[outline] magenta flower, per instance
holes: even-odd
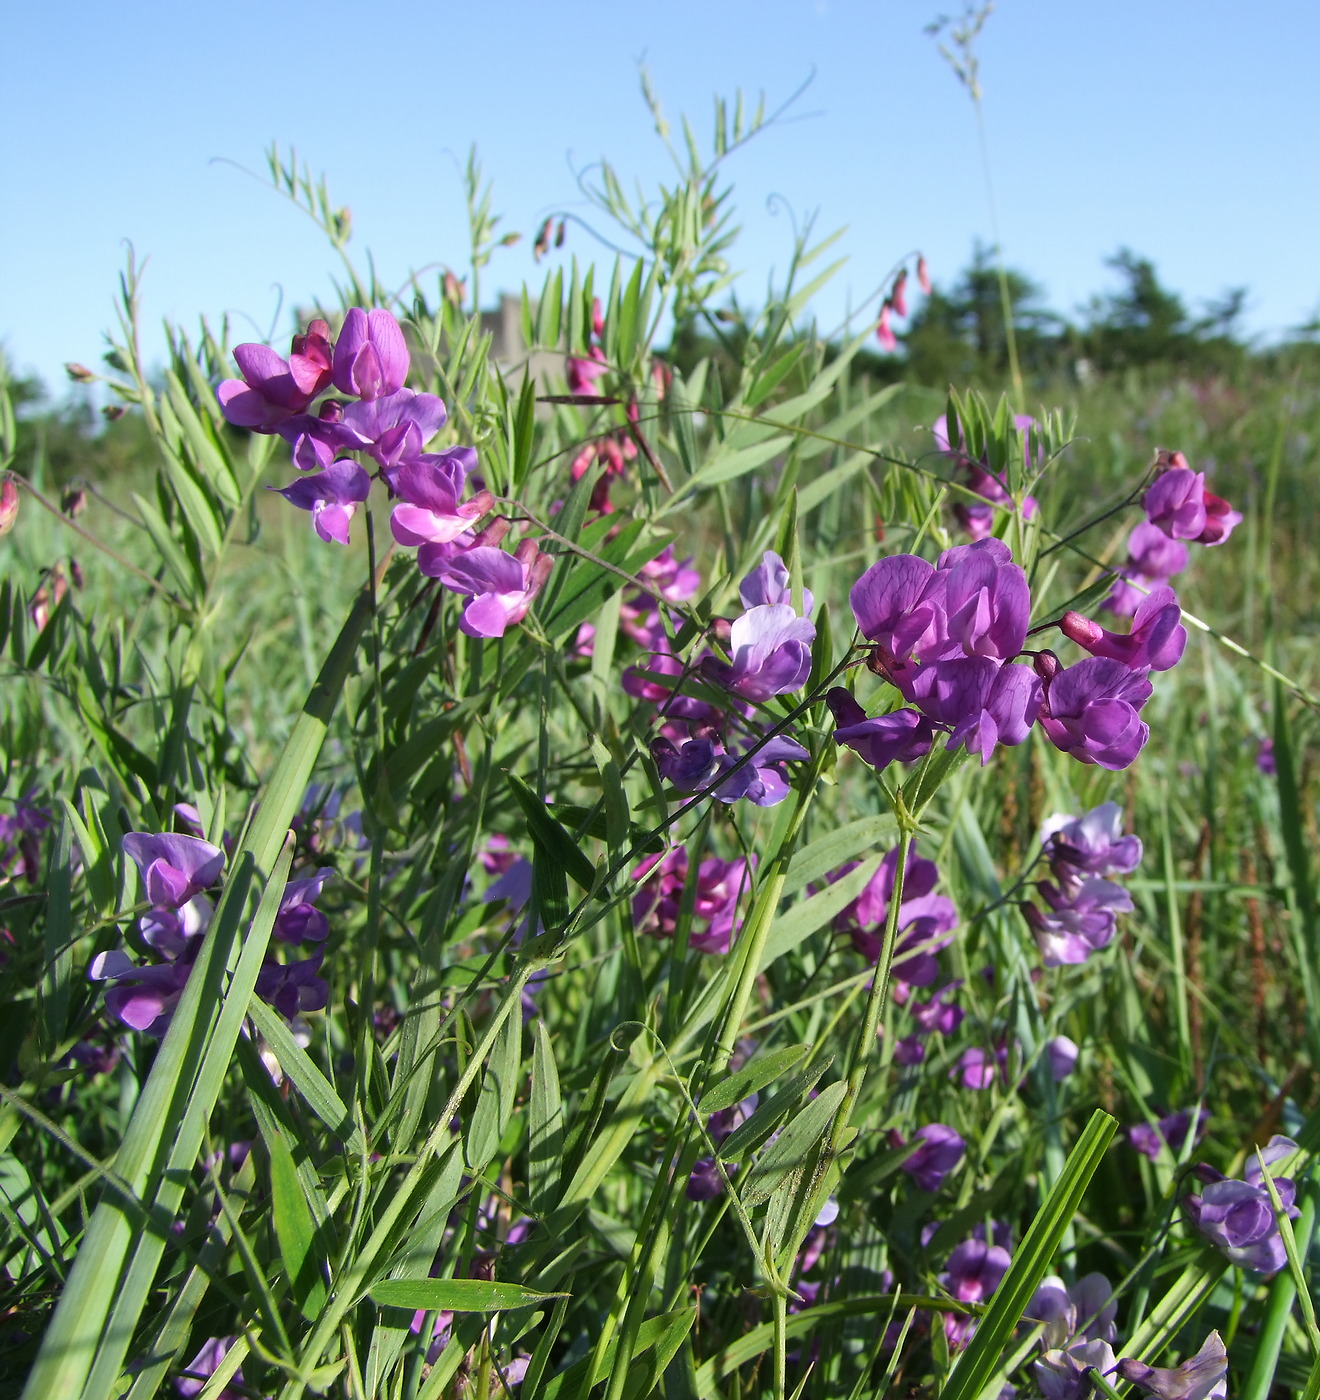
[[[713,656],[704,657],[700,667],[703,677],[745,700],[761,703],[778,694],[786,694],[800,689],[810,673],[812,643],[815,637],[815,626],[808,620],[800,617],[787,604],[767,604],[753,607],[732,622],[729,649],[733,661],[726,663]]]
[[[975,461],[967,454],[965,440],[961,439],[957,450],[950,449],[946,415],[941,415],[933,425],[932,432],[938,450],[958,463],[965,473],[965,485],[988,504],[982,505],[959,500],[954,507],[954,514],[960,525],[977,541],[991,536],[997,514],[1004,510],[1014,510],[1014,505],[1002,477],[990,471],[985,460]],[[1033,496],[1025,496],[1023,502],[1023,519],[1032,519],[1037,512],[1038,503]],[[1014,424],[1017,431],[1028,432],[1035,424],[1035,420],[1027,415],[1015,415]],[[1024,448],[1030,466],[1030,441],[1027,437]]]
[[[389,470],[386,476],[391,489],[400,500],[391,513],[391,530],[397,542],[405,546],[452,543],[492,508],[494,502],[490,491],[483,490],[466,503],[460,503],[467,471],[477,460],[472,448],[456,448],[444,453],[420,455]]]
[[[460,551],[446,544],[424,544],[418,551],[418,566],[422,573],[438,579],[443,587],[467,597],[459,628],[469,636],[502,637],[507,627],[522,620],[547,579],[553,565],[553,557],[540,552],[534,540],[523,539],[512,555],[494,546],[480,545]]]
[[[869,719],[856,700],[843,688],[833,686],[825,697],[838,727],[832,733],[836,742],[851,748],[879,772],[895,761],[911,762],[929,752],[934,732],[930,720],[916,710],[904,709]]]
[[[937,580],[935,567],[917,556],[904,554],[885,557],[867,569],[850,590],[850,602],[860,632],[883,650],[887,670],[892,671],[914,657],[919,661],[934,660],[946,638],[943,629],[943,580]]]
[[[1030,612],[1029,588],[1024,571],[1013,562],[1009,547],[997,539],[983,539],[968,545],[957,546],[943,552],[936,570],[944,576],[943,591],[944,631],[948,640],[938,659],[945,659],[961,655],[1010,660],[1022,651]]]
[[[1158,526],[1143,520],[1131,533],[1128,544],[1129,557],[1103,607],[1119,616],[1132,616],[1151,586],[1164,582],[1186,568],[1188,560],[1187,545],[1181,541],[1170,538]]]
[[[950,1074],[950,1078],[960,1077],[963,1088],[979,1092],[989,1088],[999,1079],[1004,1079],[1003,1071],[1007,1061],[1007,1046],[1001,1043],[991,1051],[978,1047],[971,1047],[963,1052]]]
[[[1080,817],[1054,816],[1045,821],[1042,834],[1054,872],[1061,884],[1077,884],[1088,875],[1103,876],[1133,872],[1142,861],[1143,847],[1139,836],[1122,834],[1122,810],[1117,803],[1107,802],[1089,811]]]
[[[810,757],[809,751],[796,741],[785,735],[778,735],[763,743],[755,741],[744,749],[744,753],[756,750],[749,760],[732,772],[742,755],[725,752],[716,757],[716,774],[730,774],[714,788],[716,800],[729,804],[744,798],[759,806],[766,807],[775,805],[788,795],[789,785],[785,763],[805,760]]]
[[[393,394],[404,385],[409,371],[410,358],[402,331],[396,319],[388,310],[377,308],[368,312],[356,307],[347,313],[333,353],[333,381],[340,391],[368,402]]]
[[[1042,686],[1030,668],[1020,664],[1003,664],[982,655],[938,662],[921,667],[907,681],[908,696],[928,718],[950,729],[948,748],[954,749],[965,743],[970,753],[979,754],[983,767],[998,744],[1017,745],[1024,741],[1042,706]]]
[[[1108,946],[1116,930],[1116,917],[1119,912],[1130,912],[1133,906],[1130,895],[1123,887],[1098,877],[1088,877],[1075,889],[1063,890],[1047,881],[1037,887],[1049,908],[1042,910],[1033,905],[1024,905],[1024,913],[1035,934],[1044,965],[1050,967],[1084,963],[1091,954]]]
[[[1038,718],[1054,746],[1082,762],[1116,770],[1129,766],[1149,739],[1149,728],[1137,715],[1153,691],[1146,675],[1108,657],[1091,657],[1063,670],[1050,652],[1038,655],[1036,665],[1045,683],[1044,702]]]
[[[1204,494],[1204,474],[1194,472],[1184,464],[1172,466],[1161,472],[1147,490],[1143,502],[1149,521],[1172,539],[1196,540],[1206,526],[1206,512]],[[1181,461],[1181,454],[1174,454]]]
[[[1224,542],[1243,518],[1241,513],[1233,509],[1227,501],[1208,491],[1204,491],[1204,502],[1206,513],[1206,524],[1196,542],[1206,546],[1214,546]]]
[[[323,435],[342,450],[367,452],[384,468],[393,468],[420,456],[425,446],[448,420],[444,402],[435,395],[399,388],[389,394],[347,405],[339,422],[311,428],[313,435]]]
[[[761,564],[743,579],[740,588],[740,596],[745,608],[750,609],[766,605],[792,605],[790,572],[781,557],[775,551],[765,551]],[[803,616],[809,616],[812,611],[814,601],[811,592],[803,587]]]
[[[1093,655],[1112,658],[1133,669],[1161,671],[1168,670],[1180,660],[1187,643],[1187,631],[1181,624],[1181,611],[1172,588],[1161,585],[1152,589],[1136,607],[1130,632],[1125,635],[1109,632],[1098,624],[1073,611],[1066,612],[1058,626],[1064,634]]]
[[[268,346],[255,343],[240,344],[232,351],[243,379],[222,381],[216,392],[224,416],[229,423],[264,433],[274,432],[287,420],[302,413],[310,403],[330,382],[332,347],[329,340],[329,325],[321,319],[310,322],[307,334],[294,337],[291,357],[286,361]]]
[[[945,985],[925,1003],[910,1002],[909,1011],[920,1035],[926,1035],[937,1032],[946,1037],[952,1035],[962,1023],[966,1014],[963,1008],[951,999],[963,983],[959,979]]]
[[[1258,771],[1267,776],[1273,776],[1277,774],[1277,761],[1274,750],[1274,739],[1267,737],[1262,737],[1258,742],[1255,760]]]
[[[882,305],[876,329],[876,336],[882,350],[887,353],[895,353],[898,349],[898,342],[890,323],[891,319],[891,304],[887,299]]]
[[[350,523],[359,505],[366,501],[370,492],[370,479],[364,468],[354,461],[345,459],[333,462],[323,470],[300,478],[284,488],[268,488],[276,491],[297,507],[310,512],[314,529],[322,540],[348,545]]]
[[[1124,1358],[1117,1363],[1117,1375],[1159,1400],[1224,1400],[1227,1395],[1228,1360],[1224,1344],[1217,1331],[1211,1331],[1199,1351],[1176,1368],[1154,1368],[1132,1359]]]
[[[909,852],[898,919],[898,939],[892,976],[900,983],[915,986],[932,986],[938,975],[937,951],[948,945],[959,918],[952,901],[933,892],[940,875],[935,863]],[[897,869],[898,848],[891,850],[860,894],[835,920],[835,926],[850,935],[854,948],[872,963],[879,960]],[[832,883],[856,867],[851,862],[830,876]]]
[[[914,1137],[922,1144],[902,1162],[902,1170],[911,1176],[918,1189],[930,1192],[938,1191],[943,1181],[961,1162],[966,1146],[965,1140],[952,1128],[940,1123],[929,1123],[918,1129]]]
[[[217,881],[225,863],[224,853],[218,848],[198,838],[176,834],[129,833],[123,838],[122,845],[125,852],[137,865],[142,875],[148,898],[152,904],[177,910]]]
[[[956,1301],[979,1303],[987,1301],[1000,1284],[1011,1262],[1010,1252],[999,1243],[987,1244],[983,1237],[974,1237],[957,1246],[948,1259],[945,1271],[938,1276],[940,1282]],[[975,1328],[977,1319],[968,1315],[944,1314],[945,1334],[951,1346],[960,1347],[966,1344]]]
[[[597,381],[607,373],[608,367],[603,350],[598,346],[592,345],[586,357],[571,356],[567,359],[566,374],[569,392],[575,394],[593,393]]]

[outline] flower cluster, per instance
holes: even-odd
[[[913,1135],[918,1146],[903,1160],[902,1169],[920,1190],[931,1192],[938,1191],[944,1180],[961,1163],[967,1143],[954,1129],[944,1124],[936,1122],[924,1125]],[[892,1144],[899,1147],[908,1145],[894,1135],[890,1136]]]
[[[1260,1162],[1254,1154],[1249,1160],[1242,1180],[1226,1178],[1209,1166],[1200,1164],[1195,1173],[1206,1184],[1200,1196],[1190,1195],[1182,1202],[1192,1224],[1225,1254],[1235,1266],[1266,1274],[1280,1269],[1286,1261],[1286,1252],[1268,1190],[1263,1183]],[[1298,1152],[1298,1143],[1278,1134],[1260,1151],[1267,1167]],[[1292,1179],[1278,1175],[1273,1181],[1282,1206],[1291,1219],[1300,1213],[1294,1204],[1296,1188]]]
[[[1036,887],[1045,907],[1027,903],[1022,910],[1034,932],[1045,967],[1084,963],[1092,953],[1109,946],[1116,930],[1116,914],[1133,909],[1129,892],[1106,876],[1131,873],[1142,860],[1142,842],[1134,835],[1122,835],[1122,813],[1119,805],[1110,801],[1079,817],[1057,816],[1046,821],[1043,834],[1054,880],[1042,882]]]
[[[1205,1108],[1198,1111],[1194,1127],[1190,1110],[1182,1109],[1160,1118],[1154,1125],[1144,1122],[1132,1125],[1125,1132],[1132,1148],[1154,1161],[1159,1158],[1162,1147],[1167,1146],[1171,1153],[1177,1154],[1183,1147],[1191,1132],[1194,1144],[1201,1137],[1211,1116]]]
[[[1142,500],[1148,518],[1135,527],[1128,541],[1128,557],[1104,606],[1119,616],[1131,616],[1138,610],[1147,591],[1164,584],[1188,565],[1187,541],[1211,546],[1223,543],[1243,517],[1222,498],[1205,490],[1204,473],[1193,472],[1181,452],[1162,450],[1157,455],[1157,476]]]
[[[650,748],[661,776],[681,791],[708,790],[724,804],[745,798],[760,806],[776,805],[789,791],[786,764],[810,757],[804,746],[783,733],[766,738],[753,722],[756,705],[801,689],[810,673],[815,627],[808,618],[814,604],[810,590],[802,590],[803,616],[794,609],[788,568],[776,553],[767,550],[760,565],[742,581],[740,593],[745,612],[725,626],[713,630],[724,633],[726,658],[707,652],[689,669],[665,645],[657,645],[647,660],[645,671],[631,670],[624,678],[625,691],[656,703],[665,726]],[[677,691],[694,668],[708,693],[723,691],[730,697],[722,706]]]
[[[477,463],[474,449],[464,446],[431,453],[424,449],[446,423],[447,409],[439,397],[404,387],[412,364],[401,326],[389,310],[352,308],[336,341],[326,320],[311,321],[306,333],[294,337],[288,360],[261,344],[241,344],[233,352],[243,378],[223,381],[216,392],[227,421],[259,433],[276,433],[290,443],[293,463],[303,475],[278,493],[309,514],[321,539],[348,544],[351,519],[369,496],[373,477],[384,482],[392,500],[391,531],[399,545],[418,548],[419,570],[466,599],[460,626],[470,636],[497,637],[523,617],[545,582],[553,561],[526,537],[511,554],[500,547],[509,523],[499,519],[478,532],[476,525],[495,503],[485,488],[463,501],[467,479]],[[325,397],[313,414],[314,401],[331,390],[348,397]]]
[[[21,877],[29,883],[36,884],[42,877],[41,865],[40,836],[50,825],[49,813],[33,804],[30,793],[28,798],[18,799],[13,814],[0,814],[0,883]]]
[[[978,1225],[971,1236],[956,1247],[950,1255],[943,1272],[938,1275],[938,1281],[957,1302],[985,1303],[1000,1284],[1011,1262],[1011,1232],[1003,1225],[992,1223],[988,1241],[986,1227]],[[966,1345],[976,1328],[976,1317],[965,1314],[946,1313],[943,1320],[946,1337],[951,1347],[960,1348]]]
[[[705,953],[726,954],[741,923],[738,914],[738,903],[750,884],[749,861],[741,858],[729,862],[713,856],[702,861],[697,870],[689,946]],[[659,938],[672,938],[676,933],[689,873],[688,855],[685,847],[677,847],[662,855],[646,857],[632,872],[632,878],[640,883],[631,903],[635,929]]]
[[[1116,1306],[1109,1281],[1098,1272],[1084,1276],[1070,1287],[1057,1275],[1044,1278],[1026,1311],[1027,1318],[1044,1324],[1043,1339],[1045,1351],[1032,1367],[1044,1400],[1085,1400],[1092,1392],[1088,1372],[1093,1369],[1107,1375],[1116,1366],[1112,1344],[1116,1338]]]
[[[907,294],[908,270],[903,266],[896,276],[889,293],[882,302],[876,328],[876,337],[882,349],[888,354],[898,351],[898,342],[891,325],[891,319],[895,316],[903,320],[908,316]],[[918,284],[927,296],[931,291],[931,282],[924,256],[918,256],[916,269]]]
[[[223,850],[199,838],[180,834],[130,833],[123,838],[123,849],[139,868],[150,908],[138,923],[142,940],[159,961],[139,964],[121,950],[104,951],[93,960],[88,973],[90,980],[110,983],[105,998],[107,1013],[127,1027],[157,1037],[164,1034],[198,956],[214,910],[204,892],[218,881],[226,860]],[[301,1013],[325,1008],[329,986],[319,975],[329,923],[315,904],[333,871],[321,868],[310,875],[287,883],[273,927],[273,940],[290,946],[317,945],[310,958],[282,963],[270,949],[256,980],[255,993],[292,1023]]]
[[[955,462],[964,475],[964,486],[983,500],[984,504],[959,501],[954,505],[954,515],[960,526],[976,541],[992,536],[997,513],[1016,509],[1002,475],[991,471],[987,456],[974,460],[967,450],[965,438],[961,436],[957,448],[951,447],[948,434],[947,415],[941,415],[933,425],[932,432],[938,452]],[[1030,429],[1035,426],[1035,420],[1027,415],[1014,415],[1014,429],[1024,434],[1024,451],[1030,466]],[[1022,514],[1024,520],[1031,520],[1038,512],[1038,503],[1034,497],[1026,496],[1023,501]]]

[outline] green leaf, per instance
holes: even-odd
[[[369,1290],[369,1295],[377,1304],[415,1310],[481,1313],[512,1310],[540,1305],[552,1300],[571,1295],[562,1292],[544,1293],[518,1284],[472,1279],[435,1279],[422,1277],[379,1280]]]
[[[754,1150],[764,1142],[798,1102],[809,1092],[828,1069],[833,1060],[830,1056],[817,1061],[811,1062],[792,1072],[771,1098],[759,1105],[750,1118],[735,1129],[720,1145],[721,1160],[738,1161],[748,1150]]]
[[[495,1153],[512,1117],[519,1080],[522,1026],[520,1016],[510,1016],[506,1020],[496,1043],[482,1081],[482,1086],[467,1134],[468,1163],[474,1172],[483,1172]]]
[[[714,1113],[729,1107],[773,1081],[797,1064],[810,1048],[806,1043],[790,1046],[756,1057],[737,1071],[703,1094],[700,1104],[702,1114]]]
[[[270,1158],[273,1223],[280,1252],[296,1304],[309,1321],[315,1320],[325,1302],[326,1291],[316,1247],[314,1222],[299,1179],[292,1152],[280,1131],[273,1127],[262,1135]]]
[[[845,1081],[838,1081],[826,1088],[797,1115],[755,1162],[740,1189],[741,1200],[749,1207],[768,1199],[780,1186],[802,1172],[820,1138],[825,1134],[847,1091]]]
[[[835,918],[850,903],[855,900],[879,868],[883,857],[876,855],[863,862],[857,869],[805,900],[801,901],[775,920],[761,960],[762,970]]]
[[[528,1172],[529,1201],[535,1214],[540,1215],[551,1208],[558,1194],[563,1152],[564,1128],[564,1110],[555,1060],[549,1034],[542,1019],[534,1020],[534,1040],[529,1111]]]
[[[1056,1250],[1079,1207],[1086,1188],[1099,1165],[1118,1125],[1114,1118],[1097,1109],[1069,1155],[1059,1179],[1041,1207],[981,1321],[941,1393],[940,1400],[978,1400],[998,1369],[1004,1348],[1042,1279],[1049,1272]]]
[[[507,779],[511,790],[526,819],[529,832],[538,849],[560,865],[584,890],[591,890],[595,881],[595,868],[570,835],[551,815],[546,807],[517,775],[509,773]]]

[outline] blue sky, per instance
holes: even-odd
[[[604,154],[623,173],[651,183],[667,169],[638,90],[637,63],[644,56],[669,117],[687,112],[705,139],[713,94],[764,90],[772,106],[816,73],[791,122],[762,136],[729,162],[743,224],[740,297],[753,304],[791,246],[790,218],[767,205],[775,195],[800,218],[818,210],[818,232],[849,226],[840,246],[851,262],[821,302],[822,320],[865,298],[905,251],[923,248],[936,280],[951,281],[990,226],[971,104],[923,31],[942,0],[667,0],[666,4],[567,0],[288,5],[76,1],[59,9],[20,5],[7,16],[0,82],[10,130],[0,156],[0,339],[17,365],[58,385],[64,360],[97,361],[128,239],[149,261],[144,288],[147,355],[159,354],[158,322],[234,315],[239,339],[267,334],[284,293],[276,339],[289,335],[289,307],[329,291],[336,258],[306,218],[225,160],[260,171],[268,142],[292,143],[353,213],[355,249],[372,248],[386,281],[401,282],[411,266],[464,260],[465,232],[458,165],[475,139],[507,227],[529,235],[487,269],[491,293],[533,273],[529,236],[546,212],[582,208],[572,172]],[[1249,287],[1248,328],[1269,336],[1309,319],[1320,305],[1316,231],[1320,223],[1320,89],[1312,72],[1320,41],[1320,7],[1311,0],[1195,0],[1000,0],[979,45],[989,147],[1006,258],[1042,282],[1051,305],[1068,313],[1109,281],[1102,262],[1123,244],[1153,258],[1163,278],[1195,304],[1239,283]],[[571,234],[570,248],[589,256],[587,236]]]

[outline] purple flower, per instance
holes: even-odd
[[[689,1199],[700,1201],[715,1199],[725,1187],[714,1157],[704,1157],[695,1162],[686,1187],[686,1194]],[[753,1094],[738,1104],[710,1115],[707,1120],[707,1133],[717,1148],[739,1125],[750,1117],[757,1104],[758,1096]],[[725,1163],[725,1173],[731,1178],[738,1170],[737,1164]]]
[[[1024,571],[1014,562],[1007,544],[992,538],[946,550],[940,558],[937,572],[944,575],[943,602],[946,618],[944,629],[949,643],[940,658],[944,659],[960,655],[1009,660],[1019,654],[1024,644],[1030,609],[1029,589]]]
[[[898,918],[899,937],[892,974],[899,982],[914,986],[931,986],[939,973],[935,954],[949,943],[958,921],[956,909],[949,899],[932,893],[940,875],[934,862],[917,856],[914,850],[909,854]],[[849,933],[855,949],[873,963],[879,960],[897,868],[898,851],[896,847],[887,854],[877,871],[859,895],[836,919],[836,927]],[[831,875],[831,883],[856,867],[850,863]]]
[[[1129,1142],[1133,1148],[1154,1161],[1159,1157],[1162,1146],[1166,1144],[1171,1152],[1177,1154],[1185,1144],[1191,1125],[1191,1110],[1182,1109],[1160,1118],[1154,1126],[1144,1122],[1132,1125],[1126,1131]],[[1198,1113],[1193,1142],[1198,1141],[1210,1119],[1210,1113],[1202,1108]]]
[[[1136,607],[1130,632],[1126,635],[1109,632],[1098,624],[1073,611],[1066,612],[1059,625],[1062,633],[1095,656],[1110,657],[1133,669],[1168,670],[1180,660],[1187,643],[1187,631],[1181,624],[1181,611],[1173,590],[1165,584],[1152,589]]]
[[[1141,590],[1166,581],[1186,568],[1188,559],[1187,546],[1182,541],[1171,539],[1158,526],[1143,520],[1131,533],[1128,544],[1129,558],[1103,607],[1119,616],[1132,616],[1146,594]]]
[[[1045,912],[1033,905],[1024,905],[1024,912],[1035,933],[1042,960],[1046,967],[1084,963],[1092,953],[1108,946],[1116,932],[1116,913],[1132,911],[1131,896],[1120,885],[1098,877],[1088,877],[1074,889],[1063,889],[1044,881],[1038,888],[1049,907]]]
[[[334,444],[344,450],[368,452],[383,468],[394,468],[421,455],[426,444],[448,420],[444,402],[436,396],[401,388],[382,397],[346,405],[340,422],[321,429]]]
[[[1196,540],[1205,528],[1206,514],[1204,495],[1204,474],[1191,471],[1179,453],[1173,457],[1185,464],[1170,466],[1158,475],[1146,493],[1143,502],[1149,521],[1172,539]]]
[[[744,607],[749,610],[759,606],[772,605],[792,605],[790,572],[781,557],[773,551],[765,551],[761,564],[742,580],[739,593]],[[814,602],[811,592],[803,588],[803,616],[809,616],[812,611]]]
[[[490,492],[483,490],[466,503],[459,503],[467,473],[476,463],[476,452],[470,448],[456,448],[439,454],[422,454],[391,469],[386,475],[391,490],[400,500],[391,513],[391,530],[397,542],[405,546],[452,542],[473,526],[474,522],[491,509],[493,498]]]
[[[325,916],[315,905],[327,881],[336,875],[332,867],[318,869],[312,876],[290,881],[286,886],[272,932],[277,939],[290,944],[299,945],[305,942],[322,942],[328,935],[328,922]]]
[[[916,710],[905,709],[868,719],[858,702],[844,688],[832,687],[825,697],[838,727],[832,733],[836,742],[849,747],[880,773],[893,761],[911,762],[929,752],[934,732],[930,720]]]
[[[1122,835],[1122,810],[1117,803],[1107,802],[1089,811],[1080,817],[1054,816],[1047,820],[1042,833],[1054,872],[1061,883],[1078,883],[1087,875],[1104,876],[1132,872],[1142,860],[1143,848],[1140,838],[1134,835]]]
[[[990,472],[984,459],[977,463],[966,454],[965,440],[961,439],[958,450],[950,450],[946,415],[940,415],[932,429],[937,449],[959,463],[965,469],[967,486],[991,505],[978,505],[960,501],[954,508],[954,514],[961,525],[977,540],[990,536],[993,529],[997,506],[1007,510],[1015,508],[1001,477]],[[1018,431],[1026,433],[1035,425],[1035,420],[1026,415],[1015,415],[1014,426]],[[1036,513],[1037,503],[1034,497],[1026,496],[1023,502],[1023,519],[1031,519]],[[1030,467],[1030,439],[1024,439],[1024,451]]]
[[[956,1168],[964,1155],[966,1144],[963,1138],[953,1129],[941,1123],[930,1123],[918,1129],[914,1137],[922,1144],[902,1162],[902,1170],[909,1174],[919,1189],[929,1192],[937,1192],[946,1176]]]
[[[1188,1196],[1183,1205],[1194,1226],[1217,1246],[1234,1265],[1260,1273],[1274,1272],[1286,1263],[1286,1253],[1268,1192],[1262,1185],[1259,1163],[1253,1158],[1248,1164],[1245,1180],[1219,1179],[1205,1186],[1200,1196]],[[1300,1213],[1295,1206],[1295,1183],[1287,1177],[1276,1177],[1274,1183],[1284,1210],[1293,1219]],[[1277,1161],[1297,1150],[1297,1144],[1276,1134],[1262,1153],[1268,1163]]]
[[[937,1032],[946,1037],[954,1034],[964,1020],[966,1014],[963,1008],[951,1000],[963,983],[959,979],[945,985],[925,1003],[912,1002],[909,1006],[909,1011],[920,1035],[925,1035]]]
[[[950,727],[948,746],[951,750],[965,744],[970,753],[979,754],[983,767],[998,744],[1017,745],[1024,740],[1041,709],[1043,686],[1029,667],[1021,664],[1004,664],[983,655],[936,662],[919,668],[907,686],[908,696],[930,720]]]
[[[713,773],[717,754],[723,751],[713,740],[698,738],[690,739],[677,746],[667,738],[657,738],[650,743],[651,753],[661,777],[681,791],[696,791]]]
[[[1124,1358],[1117,1363],[1117,1375],[1160,1400],[1226,1400],[1228,1361],[1224,1345],[1217,1331],[1211,1331],[1198,1353],[1176,1368],[1152,1368],[1133,1359]]]
[[[1011,1256],[1008,1249],[997,1243],[986,1244],[981,1230],[981,1237],[974,1237],[957,1246],[948,1259],[945,1271],[939,1275],[939,1281],[958,1302],[984,1303],[992,1295],[1009,1267]],[[976,1318],[964,1315],[947,1314],[943,1317],[946,1336],[951,1347],[960,1347],[966,1344],[975,1328]]]
[[[1274,742],[1272,738],[1264,737],[1259,740],[1256,757],[1256,766],[1261,773],[1267,776],[1274,776],[1277,772],[1277,762],[1274,751]]]
[[[190,1400],[199,1395],[221,1364],[236,1340],[234,1337],[210,1338],[174,1382],[175,1391],[186,1400]],[[243,1400],[253,1394],[245,1385],[242,1369],[240,1367],[234,1371],[230,1384],[215,1394],[215,1400]]]
[[[745,700],[761,703],[775,695],[795,692],[805,683],[811,667],[811,645],[815,637],[815,627],[809,620],[799,617],[787,604],[767,604],[754,607],[733,621],[730,636],[731,664],[707,656],[701,663],[702,676]]]
[[[1059,1083],[1073,1073],[1079,1056],[1079,1048],[1073,1040],[1065,1036],[1057,1036],[1048,1041],[1045,1048],[1050,1067],[1052,1078]]]
[[[16,873],[34,884],[42,878],[39,837],[50,825],[49,814],[25,799],[20,799],[16,802],[14,815],[0,815],[0,874],[8,873],[13,865],[17,865]]]
[[[177,909],[187,903],[218,879],[225,862],[224,852],[209,843],[193,837],[176,834],[129,833],[122,840],[123,849],[137,865],[142,875],[148,898],[152,904]]]
[[[96,955],[88,970],[88,980],[114,982],[106,993],[105,1003],[108,1014],[130,1028],[157,1037],[164,1034],[191,971],[191,962],[176,961],[158,965],[138,966],[122,951],[112,950]]]
[[[742,858],[729,862],[713,857],[703,860],[698,868],[689,946],[705,953],[726,954],[738,927],[737,906],[750,884],[748,865]],[[639,931],[663,938],[675,935],[688,873],[687,849],[678,846],[664,855],[645,858],[632,872],[633,879],[644,882],[632,902],[633,920]]]
[[[971,1047],[964,1051],[950,1074],[949,1078],[960,1077],[963,1088],[980,1091],[990,1088],[998,1078],[1002,1078],[1002,1071],[1007,1061],[1007,1047],[1002,1044],[991,1051],[978,1047]]]
[[[1207,490],[1204,494],[1206,514],[1206,524],[1196,542],[1206,546],[1214,546],[1224,542],[1243,518],[1241,513],[1233,509],[1227,501]]]
[[[235,347],[233,354],[243,379],[223,381],[216,391],[223,415],[229,423],[264,433],[276,432],[281,424],[303,412],[311,401],[329,384],[333,349],[329,340],[330,328],[324,320],[313,320],[306,334],[294,337],[290,360],[286,361],[268,346],[249,342]]]
[[[284,488],[272,488],[297,507],[311,512],[313,527],[321,539],[347,545],[349,541],[349,524],[359,505],[367,499],[370,491],[370,478],[361,465],[349,460],[332,461],[324,470],[300,478]]]
[[[402,331],[396,319],[388,310],[377,308],[367,312],[354,306],[346,315],[333,355],[333,378],[335,386],[342,392],[369,402],[393,394],[404,385],[409,371],[410,359]]]
[[[1146,675],[1108,657],[1091,657],[1063,670],[1050,652],[1037,657],[1037,670],[1045,683],[1044,700],[1039,719],[1052,743],[1081,762],[1116,770],[1130,766],[1149,738],[1149,727],[1138,718],[1138,712],[1153,690]]]
[[[322,1010],[328,1002],[328,983],[318,975],[324,956],[324,952],[319,950],[308,959],[284,964],[268,962],[258,972],[255,988],[256,995],[269,1004],[287,1020],[292,1021],[303,1012]]]
[[[850,591],[850,603],[861,633],[883,650],[889,670],[895,662],[900,667],[914,655],[919,660],[933,659],[943,643],[943,580],[937,580],[935,567],[915,555],[895,555],[884,558],[866,570]]]
[[[418,566],[423,575],[438,578],[443,587],[467,597],[459,628],[469,636],[502,637],[507,627],[522,620],[547,579],[554,562],[552,556],[540,552],[534,540],[524,538],[512,555],[492,545],[478,545],[461,551],[445,544],[425,544],[418,551]]]
[[[745,797],[759,807],[775,805],[788,795],[789,786],[785,763],[809,758],[809,752],[794,740],[780,734],[758,744],[755,740],[742,751],[753,755],[738,766],[743,755],[727,752],[722,745],[706,738],[693,738],[676,747],[667,737],[652,740],[651,751],[661,776],[684,792],[710,786],[716,799],[728,805]]]

